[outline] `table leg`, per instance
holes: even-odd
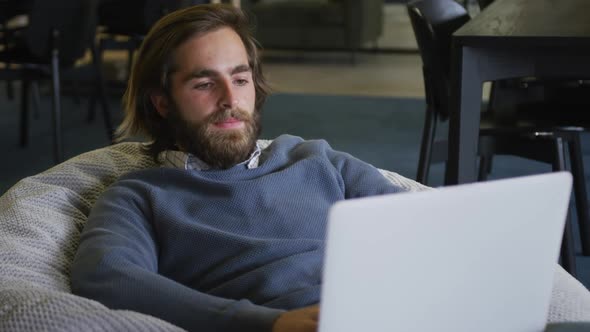
[[[453,49],[453,61],[451,89],[449,133],[449,156],[446,170],[445,183],[449,185],[474,182],[477,180],[477,150],[479,138],[481,99],[483,82],[478,64],[478,55],[476,51],[468,47],[460,48]]]

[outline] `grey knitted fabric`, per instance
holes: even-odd
[[[125,173],[144,168],[156,166],[150,157],[143,153],[141,143],[122,143],[80,155],[37,175],[23,179],[0,198],[0,331],[182,331],[180,329],[159,319],[131,311],[111,310],[97,302],[73,295],[70,291],[69,276],[70,266],[79,241],[79,237],[89,212],[98,196],[113,182]],[[582,285],[558,266],[556,270],[555,282],[549,316],[550,322],[571,321],[590,321],[590,294]],[[382,174],[392,182],[411,191],[424,190],[428,188],[392,172],[381,170]],[[270,141],[260,141],[261,147],[267,146]]]
[[[83,154],[42,173],[22,180],[0,198],[0,331],[181,331],[181,329],[156,318],[133,312],[111,310],[96,302],[70,294],[69,269],[79,241],[79,236],[93,203],[105,188],[125,172],[155,165],[150,158],[141,153],[140,145],[136,143],[125,143]]]

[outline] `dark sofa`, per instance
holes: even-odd
[[[249,14],[253,15],[256,23],[255,36],[265,49],[328,50],[355,50],[362,47],[368,43],[376,41],[382,32],[383,24],[383,0],[242,0],[242,6]]]

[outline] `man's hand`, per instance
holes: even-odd
[[[273,326],[272,332],[316,332],[318,325],[319,308],[318,305],[311,306],[286,312],[280,315],[275,322]]]

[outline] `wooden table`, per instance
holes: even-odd
[[[474,182],[477,178],[476,171],[482,89],[483,82],[500,79],[522,77],[547,77],[590,78],[590,0],[497,0],[455,33],[453,39],[451,98],[451,109],[449,129],[449,158],[446,176],[446,183],[451,184]]]

